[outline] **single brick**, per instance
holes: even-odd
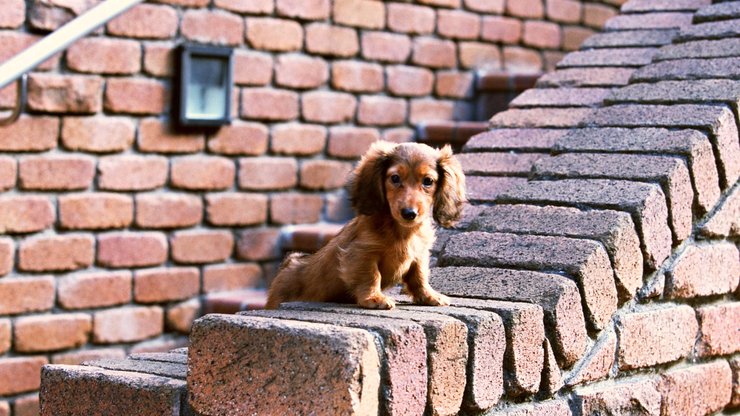
[[[527,45],[543,49],[552,49],[560,47],[562,34],[560,26],[558,24],[550,22],[532,21],[526,21],[523,26],[522,42]]]
[[[737,323],[740,322],[740,303],[734,302],[701,307],[697,309],[697,315],[699,322],[700,337],[697,342],[696,351],[697,355],[705,357],[716,355],[730,355],[740,350],[740,331],[737,331]]]
[[[121,228],[129,226],[133,219],[133,202],[130,196],[111,193],[84,193],[63,195],[58,198],[59,221],[62,227],[68,229],[98,229]]]
[[[179,303],[168,308],[166,315],[166,326],[168,330],[173,330],[183,334],[189,334],[193,321],[201,315],[201,301],[196,298]]]
[[[44,74],[34,73],[28,77],[28,91],[27,104],[29,109],[45,112],[88,114],[100,112],[102,108],[103,79],[98,76],[64,75],[56,74]]]
[[[296,18],[308,20],[324,20],[328,18],[330,14],[330,0],[312,0],[308,1],[296,0],[276,0],[276,10],[278,15],[292,18]]]
[[[137,359],[127,359],[121,360],[103,359],[84,363],[82,365],[112,370],[138,372],[140,373],[156,375],[175,379],[186,380],[187,366],[181,363],[176,363],[158,360],[150,360],[145,358],[147,353],[136,353],[141,356]]]
[[[709,21],[714,21],[734,19],[740,18],[740,9],[737,4],[735,4],[728,2],[710,5],[710,1],[705,1],[701,3],[702,6],[706,5],[708,7],[701,7],[695,14],[693,22],[697,23],[701,23]],[[696,4],[695,7],[691,8],[692,11],[698,8]]]
[[[310,194],[305,194],[292,192],[288,193],[275,194],[271,197],[270,206],[270,217],[272,223],[281,224],[292,224],[313,223],[319,221],[323,207],[323,199],[320,195]]]
[[[10,349],[11,345],[11,340],[12,336],[11,331],[11,323],[10,319],[0,319],[0,354],[4,354]]]
[[[327,131],[325,127],[319,125],[315,125],[292,123],[273,125],[271,136],[271,151],[284,154],[309,155],[321,152],[324,148],[326,141]]]
[[[736,236],[740,234],[740,188],[735,188],[730,191],[729,195],[723,200],[715,211],[699,229],[701,234],[708,237],[726,237],[732,235]]]
[[[180,29],[182,36],[189,40],[204,43],[210,43],[230,45],[240,45],[244,31],[244,22],[242,18],[230,13],[218,10],[214,11],[204,10],[187,10],[183,15]]]
[[[605,23],[604,28],[608,30],[652,29],[680,29],[691,25],[693,13],[687,13],[667,12],[665,13],[629,14],[625,14],[611,18]]]
[[[731,37],[736,37],[740,33],[740,29],[738,27],[738,22],[740,19],[734,19],[716,22],[709,22],[696,24],[685,27],[682,29],[676,40],[680,42],[707,39],[721,39]]]
[[[162,77],[173,76],[175,64],[176,55],[175,57],[176,50],[174,43],[168,42],[148,42],[144,44],[144,55],[143,68],[145,73],[155,76]]]
[[[557,66],[558,69],[564,68],[583,67],[641,67],[649,64],[657,49],[653,48],[605,48],[603,49],[594,49],[569,53]]]
[[[51,202],[47,197],[39,196],[5,196],[0,199],[0,230],[5,233],[27,233],[39,231],[48,228],[53,224],[55,217],[54,207]]]
[[[605,67],[601,68],[582,68],[562,69],[547,73],[537,80],[537,87],[545,88],[576,87],[613,87],[626,85],[635,69],[634,68],[612,67]]]
[[[465,174],[470,175],[490,176],[491,175],[528,175],[532,167],[537,160],[543,157],[543,154],[531,153],[500,153],[487,153],[471,153],[461,154],[457,156],[464,169]]]
[[[14,254],[14,243],[12,239],[8,238],[2,238],[0,241],[0,276],[5,275],[11,272],[13,268],[15,252]]]
[[[94,342],[98,344],[105,344],[138,341],[161,334],[163,329],[163,310],[159,307],[154,306],[148,307],[132,306],[118,308],[95,312],[93,316],[94,320],[93,327]]]
[[[241,116],[250,119],[281,120],[290,120],[298,117],[298,94],[292,91],[267,88],[244,88],[241,93]]]
[[[238,50],[234,54],[234,83],[238,85],[266,85],[272,80],[273,58],[268,54],[261,52]]]
[[[428,37],[415,37],[413,44],[412,62],[417,65],[426,66],[434,68],[454,68],[457,64],[457,50],[455,42],[448,40],[444,40]]]
[[[523,0],[519,1],[507,2],[506,7],[507,14],[518,17],[529,18],[535,19],[544,17],[544,6],[542,0]]]
[[[327,150],[328,154],[335,157],[352,159],[357,158],[364,154],[368,149],[372,143],[380,139],[380,135],[377,129],[369,128],[360,128],[344,126],[330,127],[329,136],[328,149]]]
[[[474,13],[458,10],[439,10],[437,13],[437,33],[443,37],[447,37],[457,39],[466,39],[468,40],[477,39],[481,31],[481,20],[480,16]]]
[[[121,156],[111,156],[100,158],[98,165],[98,185],[101,189],[119,191],[135,191],[155,189],[164,185],[167,179],[168,167],[168,160],[160,156],[119,155]]]
[[[208,263],[222,261],[231,256],[234,244],[234,239],[232,233],[228,231],[186,231],[184,232],[178,232],[173,235],[170,242],[173,260],[182,263]]]
[[[362,33],[361,39],[362,55],[365,59],[387,62],[405,62],[411,52],[411,39],[406,35],[383,32],[374,32],[368,31]],[[373,1],[365,0],[361,0],[370,3]]]
[[[554,129],[550,130],[544,129],[492,129],[471,137],[464,147],[465,151],[478,152],[497,151],[502,150],[535,151],[543,152],[548,151],[555,143],[567,133],[567,131]]]
[[[418,96],[429,95],[432,91],[434,80],[434,74],[429,70],[425,68],[419,68],[410,66],[396,65],[387,68],[386,72],[388,80],[388,91],[395,95],[408,96]]]
[[[717,243],[701,245],[691,244],[676,258],[674,263],[668,271],[668,280],[666,290],[666,296],[670,298],[688,298],[728,293],[733,291],[737,288],[740,277],[740,256],[734,244],[719,242]]]
[[[685,59],[656,62],[638,69],[634,74],[633,79],[634,82],[652,82],[664,80],[684,80],[707,79],[723,78],[736,79],[740,76],[740,57],[731,57],[729,58]]]
[[[155,118],[147,118],[140,121],[138,136],[138,147],[141,152],[176,153],[191,153],[203,150],[205,142],[203,134],[197,133],[178,133],[172,130],[168,124]]]
[[[546,127],[565,128],[578,126],[586,119],[593,114],[595,110],[587,108],[531,108],[527,109],[513,109],[498,113],[490,120],[492,127],[498,127],[519,128]]]
[[[257,264],[251,263],[240,263],[238,264],[229,264],[206,266],[203,270],[203,292],[206,293],[235,290],[254,287],[261,282],[263,274],[261,269]]]
[[[711,414],[720,410],[730,402],[732,394],[732,372],[727,362],[723,360],[702,364],[698,364],[687,368],[671,370],[661,374],[661,379],[658,384],[658,389],[663,397],[662,406],[663,414]]]
[[[275,69],[275,81],[277,85],[290,88],[306,89],[319,87],[327,81],[329,75],[327,62],[320,58],[316,58],[295,54],[280,55],[276,60]]]
[[[238,226],[253,225],[263,223],[267,220],[267,212],[268,200],[266,195],[256,194],[234,193],[220,193],[206,195],[206,208],[207,218],[209,223],[217,226]]]
[[[685,305],[667,306],[662,308],[629,313],[618,318],[617,325],[617,330],[619,341],[617,357],[620,369],[624,370],[645,367],[671,362],[689,355],[692,351],[698,330],[698,326],[693,309]]]
[[[490,177],[468,176],[466,180],[466,185],[469,201],[492,202],[501,194],[516,186],[527,182],[527,179],[522,177]]]
[[[70,150],[97,153],[119,152],[131,148],[134,141],[136,127],[132,120],[122,117],[109,117],[97,116],[95,117],[65,117],[62,124],[61,135],[61,140],[64,147]]]
[[[546,13],[549,20],[566,23],[577,23],[580,21],[582,10],[582,5],[580,2],[572,0],[548,0],[546,3]]]
[[[195,225],[201,222],[203,216],[202,211],[202,202],[200,198],[194,195],[178,194],[140,194],[136,195],[136,225],[143,228],[181,228]]]
[[[411,100],[409,112],[409,123],[414,124],[439,120],[445,121],[455,119],[456,104],[452,101],[423,98]]]
[[[212,413],[239,412],[246,410],[260,412],[282,412],[299,409],[329,409],[338,413],[376,413],[379,405],[380,363],[373,337],[365,331],[312,323],[303,323],[242,316],[211,315],[197,320],[190,335],[188,387],[193,399],[190,403],[197,412]],[[235,364],[218,373],[212,372],[212,361],[228,356],[239,357]],[[268,359],[273,365],[269,368],[253,364]],[[235,382],[246,377],[254,382],[245,386]],[[244,356],[243,347],[250,344],[250,354]],[[295,360],[298,351],[305,359]],[[235,400],[221,400],[226,397],[239,398]],[[319,390],[327,394],[316,395]],[[206,389],[208,394],[200,394]]]
[[[631,213],[638,228],[645,265],[651,269],[656,269],[671,252],[671,233],[668,224],[668,215],[665,196],[659,187],[655,185],[624,181],[610,180],[574,180],[568,179],[559,181],[532,181],[512,189],[499,196],[499,202],[543,203],[570,206],[587,206],[595,208],[625,211]]]
[[[84,309],[117,305],[131,302],[132,285],[131,272],[127,271],[118,272],[92,272],[73,274],[58,280],[58,302],[64,309]]]
[[[513,270],[490,268],[462,267],[450,267],[446,268],[434,268],[430,281],[435,288],[451,296],[470,297],[482,299],[492,299],[535,303],[543,308],[549,335],[553,340],[559,361],[564,368],[569,368],[585,354],[588,338],[585,321],[581,307],[581,300],[577,286],[566,278],[552,274]]]
[[[7,315],[44,311],[51,309],[54,304],[55,284],[54,276],[44,276],[42,277],[23,277],[19,278],[11,277],[6,277],[0,280],[0,313]]]
[[[4,396],[33,391],[38,390],[40,385],[41,368],[49,362],[45,356],[25,356],[27,357],[6,358],[0,359],[0,381],[0,395]]]
[[[52,351],[78,347],[86,343],[92,328],[92,320],[89,314],[82,313],[63,314],[28,316],[17,319],[14,324],[14,347],[16,351],[27,353]]]
[[[321,55],[326,55],[342,57],[348,57],[356,55],[360,48],[357,34],[355,30],[348,28],[333,26],[322,23],[314,23],[306,26],[306,51]]]
[[[264,260],[271,260],[279,258],[281,255],[279,243],[280,237],[280,230],[271,228],[253,228],[242,231],[239,235],[237,243],[237,254],[238,258],[251,261]]]
[[[138,42],[130,40],[113,39],[98,37],[80,39],[67,49],[66,56],[67,66],[74,71],[86,73],[115,74],[132,74],[140,71],[141,53],[141,47]]]
[[[410,4],[396,3],[388,3],[386,6],[388,17],[388,28],[397,32],[417,34],[430,34],[434,31],[435,25],[435,12],[432,8]]]
[[[133,292],[135,301],[139,303],[161,303],[170,301],[187,299],[196,295],[200,292],[200,273],[197,268],[191,267],[189,268],[163,268],[140,270],[134,271],[133,286]]]
[[[301,98],[302,110],[302,115],[307,121],[323,123],[338,123],[350,120],[354,115],[357,104],[356,98],[350,94],[326,91],[312,91],[302,94]]]
[[[404,124],[407,113],[407,104],[405,100],[380,96],[363,96],[360,100],[357,113],[357,119],[359,124],[364,125],[368,125],[391,126]]]
[[[343,25],[352,26],[368,29],[382,29],[385,25],[385,3],[368,0],[333,0],[332,17],[335,22]]]
[[[500,42],[506,44],[516,44],[520,41],[522,34],[522,22],[519,20],[514,18],[499,16],[483,16],[481,28],[481,38],[488,41],[495,42]]]
[[[384,86],[384,79],[383,68],[380,64],[350,61],[335,61],[332,65],[331,77],[332,79],[332,85],[335,89],[353,92],[377,92],[382,90]]]
[[[444,97],[459,98],[470,98],[473,93],[473,88],[474,78],[472,74],[466,72],[448,71],[441,71],[437,73],[435,87],[435,93],[440,96]]]
[[[250,46],[256,49],[282,52],[299,50],[303,43],[303,28],[298,22],[284,19],[268,18],[257,18],[251,17],[246,19],[246,39]]]
[[[314,190],[323,190],[339,188],[344,185],[352,169],[351,163],[328,160],[310,160],[302,163],[300,170],[300,184],[302,187]]]
[[[656,416],[660,415],[661,403],[661,395],[657,388],[657,381],[651,378],[637,378],[613,384],[598,385],[575,389],[574,401],[578,409],[584,414],[595,414],[613,412],[624,412],[628,414]]]
[[[699,58],[716,58],[735,57],[740,55],[740,39],[736,38],[730,38],[721,40],[704,40],[674,44],[663,47],[654,58],[655,61],[674,60],[690,58],[694,59]]]
[[[191,190],[217,190],[229,188],[233,185],[235,173],[235,164],[229,159],[216,156],[186,156],[188,157],[178,158],[171,161],[170,177],[171,185],[176,188]]]
[[[672,40],[676,36],[678,31],[674,29],[658,29],[642,30],[638,29],[636,30],[624,30],[600,33],[593,36],[584,41],[582,47],[586,49],[594,49],[624,47],[645,47],[670,45]],[[663,49],[658,52],[658,55],[662,53]]]
[[[116,36],[127,37],[153,39],[164,39],[171,38],[176,34],[178,26],[178,17],[175,9],[165,5],[143,4],[139,4],[109,22],[106,26],[108,33]]]
[[[509,104],[511,108],[524,107],[592,107],[600,106],[605,98],[609,95],[610,89],[596,88],[540,88],[538,89],[530,89],[519,95]]]
[[[258,190],[285,189],[294,187],[298,183],[297,174],[297,164],[295,159],[284,157],[255,157],[253,158],[243,158],[239,160],[239,171],[238,176],[240,188],[250,190]]]
[[[240,13],[257,14],[269,14],[273,12],[274,6],[274,0],[214,0],[214,5],[220,8]]]
[[[663,81],[653,84],[633,84],[614,91],[606,98],[606,103],[629,103],[658,104],[703,103],[724,102],[732,106],[737,96],[740,95],[740,82],[732,80],[694,80],[689,82],[683,81]]]
[[[69,271],[88,267],[92,264],[94,256],[94,240],[92,236],[83,234],[66,234],[61,236],[46,236],[27,239],[21,243],[18,250],[19,256],[18,269],[25,271]]]
[[[44,151],[56,148],[60,123],[58,118],[45,116],[35,117],[23,114],[12,124],[5,126],[0,126],[0,150],[5,151]]]
[[[150,79],[128,78],[112,78],[107,81],[104,106],[106,110],[115,113],[142,114],[149,114],[156,115],[164,112],[169,101],[168,92],[162,82]]]
[[[639,12],[649,12],[672,11],[695,11],[711,3],[711,0],[678,0],[670,1],[662,0],[658,1],[642,0],[635,0],[629,2],[622,7],[621,11],[630,13]]]
[[[95,160],[89,157],[81,156],[53,155],[55,156],[26,156],[19,159],[18,166],[19,188],[30,190],[80,190],[88,188],[91,184],[95,173]]]
[[[221,127],[215,135],[208,138],[208,148],[211,152],[228,155],[260,155],[266,152],[268,144],[268,130],[263,124],[259,123],[232,121],[231,125]]]
[[[465,68],[498,69],[501,65],[502,59],[500,50],[497,46],[485,43],[471,42],[461,42],[459,45],[459,53],[460,65]],[[507,59],[504,56],[504,61]]]
[[[97,252],[97,263],[103,266],[115,268],[159,265],[165,261],[167,257],[167,240],[163,234],[155,232],[143,232],[139,233],[127,232],[116,232],[104,234],[98,236]]]

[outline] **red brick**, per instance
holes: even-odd
[[[676,259],[672,267],[668,270],[666,290],[666,296],[670,298],[689,298],[728,293],[737,289],[740,278],[740,256],[734,244],[720,242],[706,245],[689,245]]]
[[[0,61],[4,62],[30,46],[41,38],[38,36],[12,31],[0,32]],[[37,68],[39,70],[48,70],[58,67],[61,55],[62,54],[56,54],[40,64]]]
[[[385,3],[369,0],[334,0],[332,13],[334,22],[344,25],[353,26],[369,29],[382,29],[385,25]]]
[[[583,5],[583,13],[582,20],[585,25],[600,29],[605,25],[606,21],[617,14],[617,11],[613,8],[606,5],[591,3],[587,3]]]
[[[357,119],[360,125],[374,125],[387,126],[404,124],[407,112],[407,104],[405,100],[401,99],[396,99],[383,96],[363,96],[360,101]]]
[[[135,134],[135,126],[132,120],[122,117],[110,117],[96,116],[94,117],[65,117],[62,124],[61,137],[63,146],[70,150],[98,153],[119,152],[130,148],[133,143]]]
[[[185,334],[189,333],[194,320],[201,316],[201,302],[199,299],[195,298],[172,306],[167,309],[166,318],[166,328],[171,331],[176,331]]]
[[[27,356],[29,357],[6,358],[0,360],[0,395],[4,396],[33,391],[38,390],[40,385],[41,367],[49,363],[47,358],[42,356]]]
[[[294,158],[268,157],[258,157],[254,158],[244,158],[239,160],[239,184],[240,188],[251,190],[267,190],[293,188],[297,183],[297,164]]]
[[[27,104],[29,109],[43,112],[62,113],[93,113],[100,112],[102,108],[103,79],[97,76],[88,76],[32,73],[28,79],[28,91]]]
[[[357,104],[355,97],[349,94],[327,91],[313,91],[302,94],[302,113],[304,118],[308,121],[324,123],[338,123],[350,120],[353,118]]]
[[[434,74],[429,70],[425,68],[420,68],[409,66],[395,65],[387,68],[388,89],[393,95],[410,96],[417,96],[428,95],[432,92],[434,81]]]
[[[133,219],[133,202],[131,196],[111,193],[84,193],[59,196],[58,205],[60,225],[66,229],[98,229],[121,228],[129,226]]]
[[[321,195],[311,194],[290,193],[272,194],[270,204],[270,217],[272,222],[276,224],[296,224],[313,223],[319,221],[323,206],[323,200]]]
[[[14,411],[15,416],[38,416],[40,408],[40,401],[38,393],[34,393],[29,395],[17,398],[14,403]]]
[[[7,126],[0,126],[0,151],[40,151],[52,149],[57,146],[57,137],[59,133],[59,119],[52,117],[33,117],[26,115],[21,115],[19,119],[13,123]]]
[[[143,152],[176,153],[191,153],[203,150],[205,141],[203,134],[197,133],[177,133],[171,130],[168,125],[157,119],[153,118],[142,119],[139,127],[138,144],[139,150]]]
[[[656,416],[660,415],[661,396],[657,389],[656,380],[649,378],[637,379],[612,384],[599,385],[576,390],[574,400],[578,408],[582,409],[582,414],[608,414],[614,412],[621,412],[625,414],[645,415]]]
[[[481,24],[480,18],[477,14],[458,10],[439,10],[437,14],[438,15],[437,26],[437,31],[441,36],[458,39],[466,39],[470,40],[478,38],[480,32]]]
[[[501,65],[501,54],[497,46],[483,43],[469,42],[463,42],[459,44],[460,61],[460,65],[465,68],[488,69],[498,69]]]
[[[92,328],[92,320],[89,314],[77,313],[79,314],[61,314],[30,316],[19,318],[14,323],[14,347],[16,351],[27,353],[52,351],[78,347],[86,343]]]
[[[41,237],[25,240],[19,246],[19,269],[26,271],[65,271],[86,268],[92,264],[94,256],[94,241],[91,236],[80,234],[68,234],[63,236]]]
[[[705,364],[700,364],[681,369],[671,370],[661,375],[661,379],[658,385],[658,389],[662,395],[662,415],[701,415],[712,414],[720,410],[730,402],[732,394],[732,372],[727,362],[723,360],[719,360]]]
[[[113,74],[132,74],[140,71],[141,53],[141,46],[137,41],[93,37],[80,39],[68,48],[66,55],[67,66],[74,71],[88,73]]]
[[[4,11],[0,12],[0,28],[6,28],[15,29],[22,25],[25,19],[26,9],[24,0],[5,0],[3,7]]]
[[[430,34],[434,31],[435,25],[435,14],[434,9],[427,7],[410,4],[396,3],[387,3],[388,24],[388,28],[394,31],[413,34]]]
[[[245,118],[254,119],[279,120],[290,120],[298,117],[298,94],[292,91],[267,88],[244,88],[241,93],[241,116]]]
[[[267,220],[268,199],[266,195],[258,194],[234,193],[220,193],[206,195],[206,211],[209,224],[217,226],[240,226],[253,225],[263,223]]]
[[[158,39],[164,39],[171,38],[176,34],[178,26],[178,18],[176,10],[170,6],[147,4],[141,4],[134,7],[112,20],[107,25],[107,29],[108,33],[116,36],[137,38]]]
[[[174,44],[170,42],[148,42],[144,44],[144,55],[143,68],[146,73],[154,76],[163,77],[168,77],[173,75],[176,59],[175,55],[176,53]],[[235,69],[239,67],[235,65]]]
[[[180,228],[192,226],[199,224],[203,218],[202,207],[202,202],[199,196],[186,194],[158,193],[150,194],[138,194],[136,197],[136,225],[143,228]]]
[[[222,261],[230,257],[233,250],[234,240],[232,233],[228,231],[190,231],[186,232],[179,232],[174,235],[171,240],[172,256],[173,260],[180,263],[209,263]]]
[[[52,363],[57,364],[78,365],[84,362],[105,359],[123,360],[127,354],[123,348],[101,348],[97,349],[93,349],[79,350],[71,352],[54,354],[52,357]]]
[[[544,11],[543,0],[519,0],[515,1],[507,1],[506,8],[507,14],[518,17],[532,18],[535,19],[544,17]]]
[[[242,19],[235,15],[224,11],[194,10],[188,10],[183,15],[180,29],[182,36],[189,40],[203,43],[207,43],[231,45],[240,45],[244,31],[244,23]]]
[[[623,370],[646,367],[671,362],[689,355],[692,351],[698,330],[698,326],[693,309],[685,305],[681,305],[630,313],[620,317],[617,326],[617,330],[619,338],[618,353],[619,368]]]
[[[730,191],[729,195],[722,201],[718,208],[701,227],[700,231],[702,235],[713,237],[721,236],[724,237],[732,235],[736,236],[740,235],[740,189],[736,188]]]
[[[328,55],[342,57],[348,57],[356,55],[359,50],[359,43],[357,34],[355,30],[348,28],[333,26],[321,23],[315,23],[306,26],[306,50],[309,52],[322,55]]]
[[[411,42],[408,36],[399,34],[395,34],[384,32],[363,32],[361,40],[362,50],[362,55],[365,59],[372,60],[377,60],[387,62],[404,62],[408,57],[411,51]]]
[[[467,72],[447,71],[441,71],[437,73],[435,88],[435,93],[441,97],[462,98],[469,98],[473,92],[474,77],[472,73]]]
[[[240,85],[266,85],[272,80],[273,59],[269,54],[259,52],[240,50],[236,50],[234,54],[234,71],[233,75],[235,84]]]
[[[280,230],[271,228],[255,228],[244,230],[239,236],[237,246],[237,256],[241,259],[253,261],[264,260],[271,260],[279,258],[281,254],[279,246],[280,234]]]
[[[276,0],[276,10],[278,15],[291,18],[297,18],[305,20],[324,20],[328,18],[330,14],[330,0]]]
[[[161,334],[163,330],[163,310],[159,307],[154,306],[148,307],[130,306],[120,308],[101,311],[94,313],[93,329],[94,327],[93,339],[96,344],[107,344],[138,341]]]
[[[383,67],[377,64],[353,61],[334,61],[332,65],[331,75],[333,88],[346,91],[355,92],[378,92],[384,89],[384,80]]]
[[[300,184],[302,187],[314,190],[320,190],[335,189],[343,186],[352,168],[350,163],[327,160],[312,160],[303,162],[300,172]]]
[[[697,314],[699,322],[700,336],[697,343],[696,350],[697,355],[704,357],[716,355],[729,355],[734,353],[740,351],[740,331],[737,330],[737,323],[740,322],[740,302],[734,302],[701,307],[697,309]]]
[[[566,384],[572,386],[597,380],[607,378],[614,364],[617,341],[615,333],[611,330],[607,330],[599,337],[589,353],[572,371],[569,375]]]
[[[10,319],[0,319],[0,355],[4,354],[10,349],[11,345],[11,323]]]
[[[324,148],[326,141],[327,131],[325,127],[318,125],[313,125],[293,123],[274,125],[271,136],[271,151],[284,154],[309,155],[321,152]]]
[[[228,291],[253,287],[259,284],[262,279],[262,272],[259,266],[255,264],[226,264],[222,265],[205,266],[203,273],[203,292],[207,293],[223,291]]]
[[[145,266],[154,266],[163,263],[167,257],[167,240],[163,234],[155,232],[118,232],[114,233],[109,233],[98,236],[98,246],[97,261],[99,265],[115,268]]]
[[[29,11],[30,26],[36,29],[50,31],[55,30],[92,7],[96,3],[84,1],[66,2],[62,0],[53,0],[51,1],[34,3]]]
[[[573,51],[578,50],[586,39],[590,37],[595,33],[593,30],[576,26],[567,26],[562,29],[562,49],[569,51]]]
[[[557,22],[570,23],[577,23],[581,20],[582,5],[579,1],[571,0],[546,0],[546,11],[548,20]]]
[[[550,49],[559,48],[561,41],[561,37],[560,26],[554,23],[535,21],[528,21],[524,23],[523,32],[523,43],[537,48],[546,49]]]
[[[256,123],[233,121],[231,125],[221,127],[215,135],[210,137],[208,141],[208,148],[211,152],[229,155],[258,155],[263,154],[267,150],[268,138],[268,129],[262,124]]]
[[[442,101],[431,99],[415,99],[411,101],[410,110],[409,121],[413,124],[425,121],[442,120],[449,120],[453,119],[454,105],[451,101]]]
[[[482,20],[482,28],[481,35],[482,39],[494,42],[499,42],[507,44],[517,44],[521,38],[522,32],[522,23],[520,20],[512,18],[500,16],[484,16]]]
[[[170,301],[186,299],[198,294],[200,290],[200,274],[197,268],[192,267],[190,268],[164,268],[139,270],[134,273],[134,298],[137,303],[161,303]]]
[[[275,51],[295,51],[301,49],[303,42],[303,31],[302,27],[298,22],[289,20],[272,18],[246,18],[246,38],[250,46],[256,49]]]
[[[49,227],[53,224],[55,217],[55,213],[52,205],[48,198],[39,196],[5,196],[0,199],[0,231],[7,233],[27,233],[39,231]]]
[[[8,238],[0,238],[0,276],[5,275],[12,271],[14,262],[14,243],[12,239]]]
[[[171,160],[171,166],[170,179],[172,187],[190,190],[216,190],[229,188],[233,185],[235,172],[235,168],[234,163],[230,160],[225,158],[214,156],[190,156]]]
[[[240,13],[259,14],[271,14],[274,8],[274,0],[214,0],[214,5],[220,8]]]
[[[377,129],[369,128],[361,128],[345,126],[337,126],[330,129],[328,149],[327,150],[328,154],[335,157],[353,159],[362,156],[369,148],[372,143],[380,139],[380,135]]]
[[[105,95],[105,110],[115,113],[146,114],[159,114],[164,112],[168,98],[168,93],[163,84],[157,80],[133,78],[113,78],[108,80]]]
[[[104,157],[99,160],[98,169],[99,173],[98,182],[98,186],[102,189],[106,190],[127,191],[135,191],[155,189],[164,185],[167,179],[168,161],[165,157],[155,156],[121,155],[115,156]]]
[[[537,51],[514,46],[507,47],[503,47],[503,65],[505,69],[511,72],[533,72],[543,70],[543,59]]]
[[[131,272],[127,271],[119,272],[92,272],[73,274],[58,280],[58,303],[65,309],[84,309],[111,306],[131,302],[132,285]]]
[[[478,12],[488,13],[495,14],[503,14],[504,10],[504,0],[464,0],[465,7],[471,10]]]
[[[304,89],[311,88],[315,88],[325,83],[328,78],[328,67],[325,61],[320,58],[315,58],[303,55],[292,54],[278,56],[275,68],[275,81],[278,85],[291,88],[299,88]]]
[[[0,314],[6,315],[33,312],[45,311],[51,309],[54,304],[55,281],[53,276],[45,276],[43,277],[22,277],[20,278],[8,277],[0,279]]]
[[[95,171],[95,164],[93,158],[76,156],[29,156],[19,159],[19,185],[21,189],[36,190],[75,190],[86,189],[91,185]]]

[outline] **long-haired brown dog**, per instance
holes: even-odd
[[[425,305],[449,305],[449,300],[431,288],[428,282],[430,249],[435,239],[433,220],[445,227],[451,226],[459,219],[466,199],[464,177],[460,164],[453,156],[451,148],[446,146],[438,150],[423,144],[410,143],[400,144],[380,141],[373,144],[352,173],[348,186],[352,206],[358,215],[351,221],[325,246],[313,255],[294,253],[286,258],[271,286],[266,307],[272,310],[287,301],[307,301],[356,303],[365,308],[392,309],[395,303],[381,291],[402,282],[415,303]]]

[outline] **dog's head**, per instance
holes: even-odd
[[[396,222],[404,226],[415,226],[421,223],[431,214],[438,223],[445,227],[452,226],[461,216],[463,205],[466,200],[464,175],[460,164],[453,155],[450,147],[446,146],[441,149],[434,149],[424,144],[412,143],[396,144],[383,141],[374,143],[355,168],[349,184],[349,194],[352,205],[356,212],[363,215],[390,214]]]

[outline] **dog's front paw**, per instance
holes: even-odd
[[[369,309],[393,309],[395,306],[395,302],[390,298],[381,294],[373,295],[365,299],[358,300],[358,303],[361,307]]]
[[[444,295],[434,291],[431,291],[414,298],[414,303],[416,304],[428,306],[447,306],[451,304],[450,299]]]

